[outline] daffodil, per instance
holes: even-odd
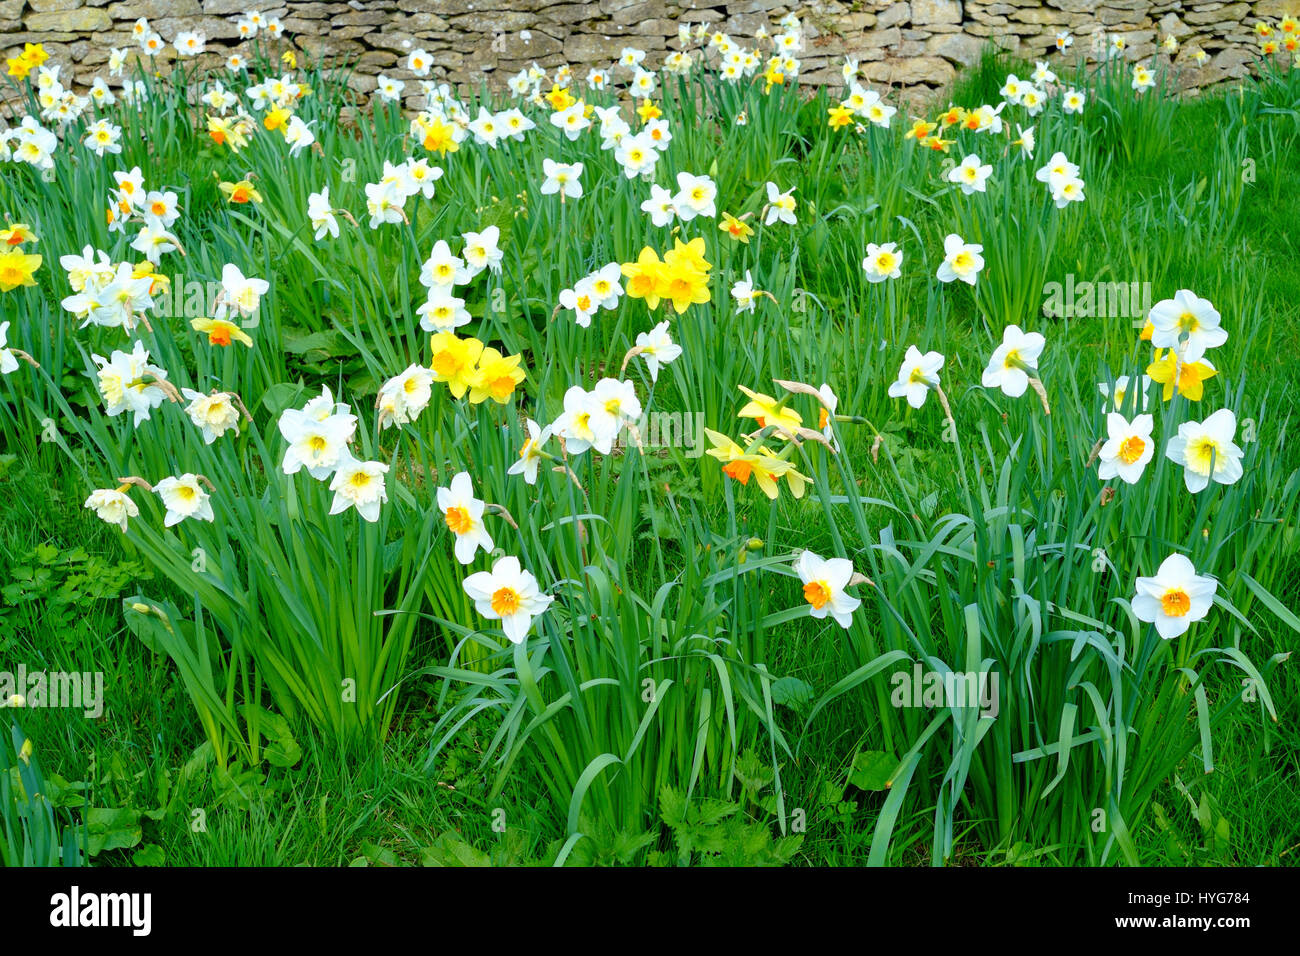
[[[1031,377],[1037,377],[1037,362],[1045,346],[1045,337],[1038,333],[1026,333],[1013,323],[1005,328],[1002,342],[995,350],[983,374],[982,383],[985,388],[999,388],[1009,397],[1016,398],[1022,396],[1030,385]]]
[[[828,126],[833,130],[839,130],[855,122],[855,113],[853,109],[846,106],[840,105],[829,109]]]
[[[1207,617],[1219,582],[1207,576],[1198,575],[1192,562],[1183,555],[1175,553],[1166,558],[1161,564],[1154,577],[1137,577],[1135,584],[1135,595],[1131,603],[1134,614],[1141,622],[1154,623],[1161,638],[1167,640],[1186,634],[1191,624]]]
[[[0,292],[8,292],[20,286],[32,286],[36,284],[34,274],[42,262],[42,256],[24,253],[18,248],[9,247],[0,251]]]
[[[483,343],[475,338],[460,339],[452,332],[444,331],[434,334],[431,338],[432,359],[430,366],[434,374],[434,381],[446,383],[453,397],[460,400],[474,383],[477,372],[477,362],[484,349]]]
[[[184,387],[181,394],[190,401],[184,410],[191,420],[201,431],[205,444],[210,444],[229,431],[238,431],[240,412],[231,393],[217,391],[210,394],[206,394]]]
[[[506,472],[511,475],[522,474],[526,483],[533,486],[536,482],[540,463],[544,458],[552,457],[542,450],[552,435],[551,425],[541,429],[533,419],[527,419],[525,423],[527,437],[518,455],[518,459]]]
[[[39,241],[28,225],[24,223],[12,223],[6,228],[0,231],[0,245],[7,247],[16,247],[26,242],[35,243]]]
[[[1177,436],[1171,438],[1166,449],[1166,457],[1184,467],[1185,484],[1189,492],[1197,493],[1205,489],[1212,480],[1218,484],[1230,485],[1240,479],[1243,473],[1241,461],[1244,452],[1234,442],[1237,420],[1231,409],[1220,409],[1201,422],[1191,421],[1180,424]]]
[[[965,157],[961,163],[951,169],[947,176],[948,181],[957,184],[964,194],[968,195],[978,192],[982,193],[986,191],[986,183],[992,172],[992,166],[988,164],[983,164],[977,155],[971,154]]]
[[[128,529],[128,520],[139,516],[138,505],[124,492],[128,486],[124,485],[116,489],[98,489],[93,491],[84,502],[84,508],[95,511],[96,516],[107,523],[116,525],[124,532]]]
[[[160,497],[166,509],[164,527],[170,527],[187,518],[212,522],[214,514],[210,501],[210,495],[200,486],[200,477],[192,473],[186,473],[179,476],[170,476],[163,479],[154,486],[154,490]]]
[[[842,558],[824,559],[809,550],[803,550],[796,561],[795,569],[803,585],[803,596],[810,608],[810,616],[816,619],[830,617],[843,628],[849,628],[853,612],[859,608],[861,600],[845,592],[854,572],[852,562]]]
[[[350,507],[354,508],[363,519],[372,523],[378,521],[381,504],[387,500],[386,488],[384,476],[389,470],[389,465],[376,461],[358,461],[345,451],[329,487],[335,494],[330,511],[331,515],[338,514]]]
[[[937,271],[937,278],[944,283],[960,280],[974,287],[979,273],[985,265],[982,254],[983,245],[966,243],[959,235],[950,234],[945,238],[944,247],[945,256]]]
[[[1129,484],[1135,484],[1154,455],[1154,443],[1152,439],[1153,417],[1149,414],[1139,414],[1130,422],[1121,414],[1112,412],[1107,415],[1108,438],[1099,451],[1099,477],[1103,480],[1117,477]]]
[[[483,521],[486,504],[475,497],[471,480],[468,472],[458,472],[447,487],[438,487],[436,494],[437,505],[443,515],[445,525],[455,537],[454,552],[458,562],[467,565],[472,563],[479,548],[490,555],[494,547],[494,542]]]
[[[718,226],[719,230],[724,232],[737,241],[747,245],[754,231],[746,222],[728,213],[723,212],[721,221]]]
[[[225,319],[200,317],[191,320],[191,327],[197,331],[206,334],[209,345],[222,347],[229,346],[236,340],[249,347],[253,346],[253,339],[237,325]]]
[[[869,242],[862,265],[869,282],[878,283],[890,279],[895,279],[900,276],[903,256],[895,243],[877,244]]]
[[[467,577],[463,583],[464,592],[474,601],[478,613],[489,620],[500,620],[505,637],[513,644],[522,644],[527,638],[533,619],[545,612],[555,598],[542,593],[534,576],[522,568],[518,559],[512,556],[505,556],[496,561],[490,571],[481,571]]]
[[[413,422],[431,401],[432,370],[418,364],[412,364],[401,374],[390,379],[380,388],[377,400],[378,418],[381,429]]]
[[[1203,358],[1195,363],[1181,362],[1177,353],[1172,349],[1167,351],[1157,350],[1154,361],[1146,368],[1146,373],[1151,379],[1163,386],[1163,401],[1170,401],[1177,387],[1178,394],[1192,401],[1200,401],[1204,391],[1204,382],[1219,373],[1209,361]]]
[[[499,404],[505,404],[525,377],[525,371],[520,367],[521,355],[504,355],[495,348],[485,347],[479,357],[477,368],[471,380],[469,398],[471,404],[478,404],[490,398]]]
[[[1228,332],[1220,326],[1221,315],[1208,300],[1197,296],[1189,290],[1178,290],[1173,298],[1161,301],[1152,308],[1148,317],[1153,327],[1151,342],[1155,347],[1173,349],[1179,352],[1181,361],[1194,364],[1203,357],[1207,349],[1221,346],[1228,338]]]
[[[552,426],[553,433],[563,439],[566,452],[572,454],[580,454],[592,448],[603,454],[609,454],[618,431],[619,417],[610,414],[597,396],[576,385],[567,390],[564,397],[564,411]]]
[[[259,205],[264,199],[248,178],[237,182],[219,182],[219,190],[226,196],[229,203],[244,204],[251,202]]]
[[[891,383],[888,389],[888,396],[895,398],[905,398],[910,406],[918,409],[922,407],[930,390],[938,387],[940,382],[939,373],[945,362],[944,355],[934,351],[923,354],[914,345],[909,346],[895,382]]]
[[[802,416],[795,410],[785,406],[784,402],[762,393],[755,392],[740,384],[738,389],[750,399],[737,413],[738,417],[755,419],[760,428],[773,427],[781,438],[793,436],[803,423]]]

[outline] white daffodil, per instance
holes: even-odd
[[[453,330],[470,322],[472,317],[464,305],[464,299],[455,296],[450,286],[435,285],[430,287],[425,302],[415,310],[420,317],[420,325],[423,330],[429,332]]]
[[[1177,435],[1171,438],[1166,449],[1166,457],[1184,467],[1185,484],[1189,492],[1197,493],[1205,489],[1211,481],[1226,485],[1234,484],[1243,474],[1242,458],[1244,453],[1233,441],[1237,423],[1235,414],[1229,409],[1220,409],[1201,422],[1189,421],[1180,425]]]
[[[217,318],[221,318],[233,311],[244,317],[249,317],[257,310],[261,296],[265,294],[269,288],[269,281],[244,276],[240,269],[231,263],[223,267],[221,283],[222,292],[217,309]]]
[[[181,394],[190,401],[184,410],[195,426],[201,429],[205,444],[210,444],[230,430],[238,431],[240,413],[230,393],[220,392],[206,394],[184,387]]]
[[[320,192],[309,194],[307,214],[315,233],[313,238],[318,241],[328,234],[335,239],[339,236],[340,228],[329,198],[329,189],[326,185]]]
[[[575,385],[567,390],[564,397],[564,410],[552,426],[553,434],[563,438],[566,452],[570,454],[581,454],[591,447],[602,454],[609,454],[617,432],[617,420],[606,414],[594,395]]]
[[[1114,411],[1122,412],[1126,410],[1127,399],[1131,388],[1131,380],[1128,375],[1116,377],[1113,390],[1108,382],[1098,383],[1098,390],[1103,397],[1109,401],[1103,403],[1103,407],[1113,408]],[[1143,374],[1139,380],[1139,384],[1134,390],[1136,411],[1144,412],[1150,403],[1150,386],[1153,380],[1147,375]]]
[[[511,555],[498,559],[490,571],[481,571],[468,576],[463,583],[464,592],[474,601],[479,614],[490,620],[500,620],[506,637],[512,644],[522,644],[527,637],[533,618],[543,613],[555,598],[541,593],[536,579],[530,572],[523,570],[518,559]]]
[[[355,432],[357,420],[355,415],[335,412],[332,399],[327,394],[315,400],[302,410],[288,409],[283,412],[278,423],[279,430],[289,445],[282,463],[282,469],[286,475],[294,474],[304,467],[316,480],[322,480],[335,471],[346,457],[350,457],[346,447]],[[328,401],[328,411],[323,415],[318,412],[325,408],[324,401]]]
[[[657,381],[660,366],[671,362],[681,356],[683,349],[672,341],[668,331],[670,322],[664,320],[648,332],[638,333],[635,344],[646,363],[653,381]]]
[[[128,495],[118,489],[97,489],[91,493],[84,503],[85,508],[95,511],[97,517],[109,524],[117,524],[124,533],[128,527],[128,520],[139,515],[138,507]]]
[[[765,226],[770,226],[778,221],[790,225],[796,224],[796,201],[793,196],[796,186],[785,192],[781,192],[778,186],[773,182],[766,183],[767,199],[767,211],[764,221]]]
[[[193,518],[210,522],[214,520],[214,514],[209,500],[210,496],[201,486],[198,477],[191,472],[178,476],[170,476],[163,479],[154,486],[154,490],[160,497],[166,509],[164,527],[170,527],[187,518]]]
[[[448,287],[464,283],[467,279],[464,260],[452,254],[448,243],[444,240],[438,240],[434,245],[428,257],[423,264],[420,275],[420,282],[428,288],[440,287]]]
[[[536,485],[539,466],[544,457],[543,448],[553,435],[551,425],[541,429],[533,419],[527,419],[525,425],[528,437],[520,450],[518,460],[512,464],[507,473],[511,475],[523,474],[525,482],[530,485]]]
[[[923,354],[914,346],[909,346],[898,374],[897,380],[889,385],[888,396],[895,398],[905,398],[910,406],[918,409],[922,407],[930,389],[940,385],[939,373],[945,362],[944,355],[934,351]]]
[[[585,328],[590,326],[592,316],[600,306],[591,289],[589,280],[585,278],[577,283],[573,288],[562,290],[559,296],[559,304],[563,309],[572,310],[575,316],[575,321],[578,326]]]
[[[455,536],[454,553],[460,563],[466,565],[472,563],[479,547],[490,554],[494,547],[494,542],[483,521],[486,504],[474,496],[472,483],[468,472],[460,472],[453,477],[449,487],[438,487],[436,494],[436,500],[447,527]]]
[[[942,282],[962,281],[974,287],[979,273],[983,268],[985,263],[981,255],[983,246],[978,244],[968,244],[959,235],[949,234],[945,239],[944,248],[945,256],[937,271],[937,278]]]
[[[134,426],[138,428],[142,421],[149,420],[151,410],[158,407],[166,396],[164,390],[155,382],[166,379],[167,371],[148,363],[149,355],[141,341],[136,340],[130,353],[114,350],[109,359],[96,355],[90,356],[98,367],[96,378],[97,387],[106,405],[105,412],[110,418],[128,411],[134,413]]]
[[[869,243],[862,265],[868,280],[873,283],[883,282],[887,279],[895,279],[899,277],[903,256],[895,243],[877,244]]]
[[[1013,324],[1006,327],[1002,343],[995,349],[982,376],[982,385],[986,388],[1000,388],[1008,397],[1017,398],[1023,395],[1028,387],[1031,374],[1037,375],[1037,363],[1045,345],[1045,338],[1039,333],[1025,333],[1018,326]]]
[[[1228,339],[1228,333],[1220,325],[1221,315],[1208,300],[1197,296],[1188,289],[1178,291],[1172,299],[1162,300],[1153,307],[1148,316],[1153,328],[1151,339],[1152,345],[1158,348],[1171,348],[1179,353],[1179,359],[1186,364],[1195,364],[1204,356],[1207,349],[1220,346]]]
[[[1107,415],[1108,438],[1100,450],[1098,475],[1103,480],[1118,477],[1128,484],[1135,484],[1141,476],[1146,466],[1153,458],[1155,445],[1152,439],[1153,417],[1149,414],[1139,414],[1130,422],[1121,414],[1112,412]]]
[[[672,204],[679,218],[683,221],[689,221],[698,216],[709,218],[716,218],[716,206],[717,186],[708,175],[699,176],[684,172],[677,174],[678,191],[673,198]]]
[[[982,193],[986,191],[986,183],[992,172],[992,166],[988,164],[983,164],[978,156],[973,153],[965,157],[961,163],[951,169],[947,176],[948,181],[957,184],[965,195],[969,195],[978,192]]]
[[[388,380],[380,389],[378,397],[379,425],[384,429],[414,421],[431,400],[431,386],[434,376],[433,370],[419,364],[412,364],[403,373]]]
[[[359,461],[345,451],[345,458],[340,462],[329,487],[335,494],[330,511],[331,515],[337,514],[353,506],[365,521],[374,522],[378,520],[381,503],[387,500],[384,476],[389,469],[389,465],[376,461]]]
[[[463,234],[464,246],[462,254],[471,277],[487,269],[500,274],[504,255],[499,247],[500,229],[495,224],[480,232],[467,231]]]
[[[662,227],[670,224],[677,215],[677,210],[674,199],[674,195],[666,189],[656,184],[651,184],[651,197],[640,204],[640,209],[650,215],[652,224],[656,227]]]
[[[1154,624],[1161,638],[1168,640],[1185,634],[1191,624],[1207,617],[1219,582],[1210,577],[1198,575],[1192,562],[1183,555],[1175,553],[1166,558],[1161,564],[1154,577],[1137,577],[1135,585],[1135,595],[1131,603],[1132,610],[1139,620]]]
[[[849,628],[853,613],[861,604],[861,600],[848,594],[845,590],[854,573],[851,561],[841,558],[824,559],[810,551],[804,550],[799,555],[795,568],[803,584],[803,595],[810,607],[811,617],[820,619],[830,617],[843,628]]]
[[[581,178],[584,168],[584,163],[562,164],[547,158],[543,160],[544,181],[540,189],[542,195],[560,194],[562,202],[567,198],[580,198],[583,194]]]

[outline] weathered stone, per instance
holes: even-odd
[[[86,33],[109,28],[112,21],[107,11],[96,8],[81,8],[77,9],[42,13],[29,13],[24,18],[24,24],[30,32],[51,32]]]
[[[932,37],[927,46],[927,52],[941,56],[945,59],[966,65],[972,65],[979,62],[987,41],[982,38],[959,33]]]
[[[950,23],[960,23],[962,19],[962,4],[956,0],[910,0],[912,23],[917,24]]]

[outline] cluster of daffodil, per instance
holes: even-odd
[[[670,302],[678,315],[683,314],[692,304],[710,302],[709,276],[712,266],[705,258],[705,244],[703,238],[697,237],[684,243],[679,239],[675,240],[674,248],[665,252],[662,260],[654,249],[648,246],[643,248],[635,262],[623,263],[621,267],[622,275],[627,279],[626,294],[629,298],[645,300],[648,309],[655,310],[663,300]]]
[[[1300,20],[1291,15],[1285,15],[1275,24],[1267,20],[1257,20],[1254,29],[1259,42],[1261,56],[1270,56],[1293,55],[1295,66],[1300,66]]]

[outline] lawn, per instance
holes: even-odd
[[[520,75],[511,91],[428,89],[427,109],[348,92],[345,65],[284,58],[284,41],[253,38],[242,68],[199,71],[184,57],[162,71],[138,56],[82,103],[34,60],[14,84],[0,176],[0,442],[0,692],[17,673],[97,675],[103,689],[73,706],[25,682],[0,712],[0,859],[105,866],[324,865],[1294,865],[1300,855],[1300,718],[1293,650],[1300,639],[1300,461],[1289,411],[1300,397],[1300,235],[1288,215],[1300,192],[1300,67],[1272,57],[1240,85],[1179,96],[1168,60],[1025,63],[991,53],[934,102],[802,86],[768,41],[701,38],[657,72],[616,66],[599,89],[580,76]]]

